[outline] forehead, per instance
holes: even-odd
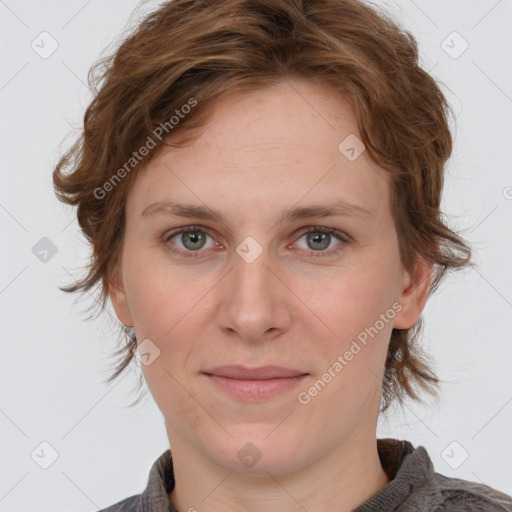
[[[165,148],[141,172],[130,192],[133,205],[139,214],[151,202],[180,198],[197,204],[216,202],[217,206],[228,207],[230,200],[239,198],[241,194],[250,204],[291,205],[302,200],[306,201],[345,199],[353,203],[362,203],[376,211],[387,205],[388,187],[388,174],[370,159],[360,139],[355,111],[351,103],[327,86],[299,79],[288,79],[260,89],[225,94],[207,106],[210,111],[208,120],[190,143],[180,148]],[[181,137],[178,131],[168,142]]]

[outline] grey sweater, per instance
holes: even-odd
[[[387,485],[351,512],[469,512],[512,512],[512,497],[483,484],[465,480],[447,477],[435,472],[430,457],[423,446],[419,446],[415,449],[409,441],[386,438],[377,440],[377,446],[381,464],[391,480]],[[150,471],[146,489],[140,494],[129,497],[99,512],[178,512],[168,496],[174,487],[174,477],[171,453],[169,448],[155,461]]]

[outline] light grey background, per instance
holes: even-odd
[[[143,491],[151,464],[168,446],[163,420],[150,395],[136,407],[128,410],[135,378],[134,370],[114,386],[102,384],[111,362],[106,356],[116,348],[113,324],[108,317],[88,323],[81,313],[88,304],[57,289],[82,275],[88,252],[71,208],[62,206],[54,196],[50,174],[65,136],[81,126],[84,111],[91,97],[86,86],[87,71],[103,49],[117,39],[137,2],[133,0],[47,0],[0,0],[1,66],[0,70],[1,158],[0,222],[3,242],[0,272],[0,305],[2,332],[0,367],[0,511],[93,511]],[[423,66],[440,80],[457,113],[454,153],[448,168],[443,204],[449,221],[472,245],[479,268],[450,276],[425,309],[424,345],[435,361],[435,370],[444,382],[439,406],[422,407],[408,403],[404,414],[397,410],[379,424],[378,437],[398,437],[426,447],[438,473],[482,482],[512,495],[512,345],[510,331],[512,315],[512,243],[511,239],[512,197],[511,147],[512,81],[510,50],[512,46],[512,0],[386,0],[388,6],[419,41]],[[31,250],[45,236],[57,247],[57,253],[44,264]],[[41,442],[48,442],[59,455],[49,469],[42,469],[30,456],[43,450],[47,458],[51,450]],[[58,44],[56,51],[45,59],[35,52],[50,51],[52,42],[45,30]],[[470,46],[460,56],[465,40]]]

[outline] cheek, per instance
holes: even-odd
[[[147,259],[140,257],[130,263],[126,288],[137,334],[149,338],[162,339],[168,336],[171,329],[194,308],[201,296],[196,280],[185,279],[180,273],[175,271],[171,273],[168,266],[163,265],[159,262],[147,263]]]
[[[170,364],[168,354],[163,353],[151,365],[147,366],[142,365],[142,372],[148,388],[156,404],[166,419],[166,421],[173,422],[174,429],[182,432],[182,435],[187,436],[183,428],[195,430],[201,426],[201,420],[204,424],[204,415],[198,406],[196,401],[192,399],[190,394],[184,385],[186,380],[179,371],[180,363],[176,367]],[[186,418],[186,426],[184,427],[180,418]],[[173,353],[172,360],[178,359],[177,355]]]
[[[372,272],[371,266],[366,268],[352,269],[337,277],[323,278],[311,289],[307,304],[315,314],[310,316],[318,323],[317,317],[321,318],[322,334],[320,342],[314,348],[323,364],[319,369],[317,377],[327,382],[324,389],[322,383],[318,383],[317,388],[322,390],[323,399],[349,407],[356,407],[367,399],[380,384],[380,378],[385,362],[395,311],[392,307],[394,300],[393,291],[388,282],[389,277],[378,267]]]
[[[322,325],[322,333],[326,338],[346,342],[356,337],[361,332],[373,325],[393,304],[393,293],[384,270],[374,269],[367,265],[359,268],[344,268],[336,274],[331,271],[330,275],[317,276],[314,282],[296,281],[295,285],[304,301],[311,318],[316,324],[320,321]]]

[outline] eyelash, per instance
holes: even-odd
[[[327,251],[308,251],[308,252],[317,254],[309,254],[305,257],[315,258],[336,255],[343,250],[345,245],[349,244],[351,241],[350,237],[344,233],[333,228],[329,228],[321,226],[311,226],[302,232],[297,240],[312,232],[317,232],[326,233],[332,235],[342,243],[338,244],[335,248]],[[210,236],[205,228],[198,226],[188,226],[186,227],[177,229],[166,233],[162,238],[162,242],[167,244],[169,241],[177,235],[188,232],[201,232]],[[202,250],[194,251],[184,251],[180,249],[176,249],[172,244],[168,244],[171,252],[188,257],[202,257]]]

